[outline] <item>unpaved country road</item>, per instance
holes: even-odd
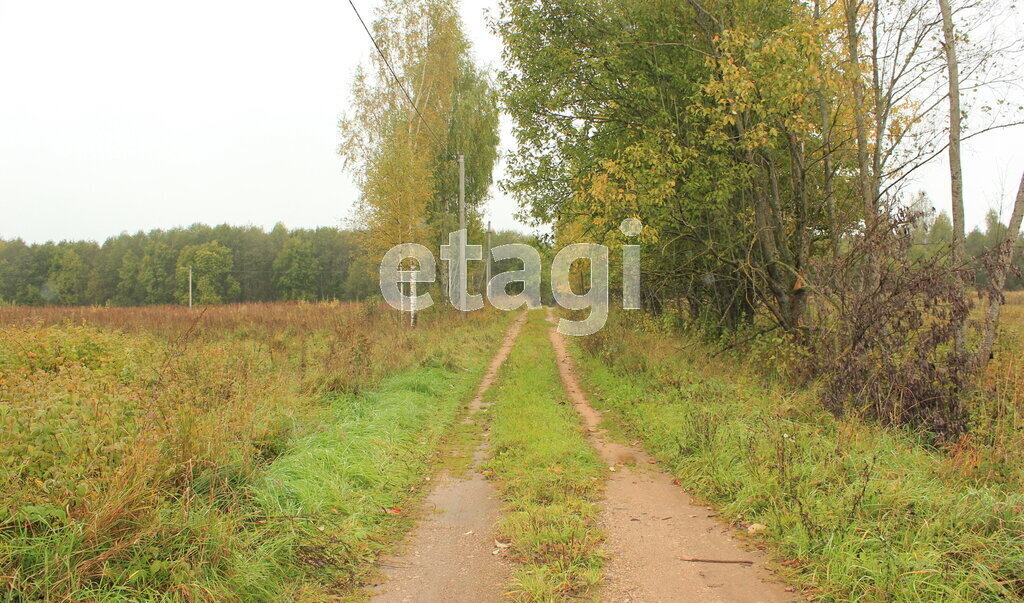
[[[507,587],[511,574],[511,567],[501,556],[491,554],[495,547],[493,537],[494,527],[499,518],[500,504],[496,490],[476,469],[484,456],[485,444],[475,451],[473,469],[465,476],[440,475],[435,488],[424,502],[429,516],[422,520],[409,536],[401,554],[381,563],[385,579],[371,600],[383,602],[414,601],[432,602],[447,601],[483,602],[500,600]],[[493,383],[498,371],[507,358],[526,319],[525,311],[509,329],[501,346],[489,366],[469,407],[465,422],[472,422],[474,414],[482,409],[484,395]]]
[[[604,601],[649,603],[686,601],[773,602],[789,601],[795,598],[764,569],[764,555],[745,549],[729,535],[727,527],[709,517],[708,508],[695,505],[682,488],[673,484],[670,476],[656,469],[641,449],[612,442],[599,427],[601,416],[589,403],[579,383],[563,336],[553,327],[550,334],[563,384],[587,428],[590,441],[608,465],[614,469],[606,485],[602,525],[607,536],[606,548],[610,556],[605,568],[605,584],[598,596]],[[679,558],[753,561],[749,564],[686,562]],[[548,317],[554,324],[557,320],[549,308]]]

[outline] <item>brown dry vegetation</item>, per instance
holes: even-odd
[[[374,304],[267,304],[210,307],[193,311],[180,307],[116,308],[0,308],[0,480],[6,485],[0,494],[0,590],[31,598],[85,596],[93,591],[137,597],[146,592],[163,592],[175,598],[216,598],[217,588],[196,583],[216,583],[227,569],[226,559],[239,544],[236,535],[253,516],[251,484],[297,439],[316,430],[334,396],[354,396],[382,378],[416,366],[455,367],[457,346],[493,330],[493,313],[475,313],[463,323],[442,312],[426,314],[413,332],[398,314]]]
[[[973,430],[951,449],[947,462],[953,470],[962,475],[983,481],[1007,481],[1024,489],[1024,291],[1007,292],[997,343],[992,362],[988,365],[979,382],[979,389],[967,405],[973,420]]]

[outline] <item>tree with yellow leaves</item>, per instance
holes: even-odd
[[[363,248],[371,269],[388,248],[400,243],[438,244],[453,226],[457,187],[456,154],[466,154],[466,200],[471,213],[482,204],[492,181],[492,172],[497,156],[498,132],[497,96],[486,73],[473,63],[455,3],[450,0],[387,0],[370,28],[376,48],[370,63],[358,69],[352,89],[351,111],[341,120],[342,143],[340,148],[346,167],[355,175],[362,194],[353,217],[364,233]]]

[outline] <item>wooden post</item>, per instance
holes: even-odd
[[[460,242],[459,250],[457,255],[459,275],[458,282],[460,286],[460,308],[465,308],[467,304],[467,287],[462,283],[468,283],[467,275],[462,274],[467,271],[465,251],[465,247],[468,237],[468,232]],[[460,231],[465,231],[466,227],[465,204],[465,159],[463,154],[458,155],[459,179],[459,227]],[[465,319],[466,313],[464,309],[460,310],[461,318]]]
[[[487,227],[486,241],[485,258],[485,274],[484,291],[485,291],[491,279],[491,222],[488,220]]]
[[[417,302],[416,298],[417,294],[417,284],[414,279],[410,284],[411,293],[410,298],[411,313],[410,322],[410,327],[415,328],[417,323]]]

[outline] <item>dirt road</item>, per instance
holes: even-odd
[[[579,383],[565,339],[552,327],[549,334],[563,384],[582,420],[589,441],[611,469],[606,485],[602,520],[608,557],[603,588],[595,594],[598,600],[621,602],[715,601],[778,602],[796,598],[764,568],[765,557],[734,539],[725,525],[715,520],[708,508],[697,504],[639,448],[613,442],[600,426],[601,414],[590,405]],[[467,475],[442,475],[426,506],[435,510],[414,529],[402,554],[383,563],[386,580],[378,589],[374,601],[498,601],[507,590],[513,568],[495,552],[493,529],[501,514],[495,488],[475,469],[486,454],[486,436],[474,456],[474,469]],[[483,398],[509,354],[527,315],[522,315],[509,330],[469,407],[468,422],[483,408]],[[555,322],[554,314],[548,311],[548,320]]]
[[[550,334],[563,383],[588,432],[590,442],[609,466],[611,474],[606,485],[602,524],[607,537],[606,547],[609,557],[605,570],[605,584],[600,594],[600,600],[620,602],[632,601],[644,603],[690,601],[782,602],[794,597],[763,568],[765,559],[760,554],[747,550],[731,537],[726,527],[710,517],[707,507],[695,505],[682,488],[674,484],[671,477],[656,468],[648,455],[638,448],[613,442],[600,427],[601,415],[590,404],[580,385],[564,338],[552,327]],[[750,563],[718,563],[681,560],[685,558]],[[554,314],[549,310],[549,320],[555,323]]]
[[[385,580],[379,587],[372,600],[383,602],[414,601],[499,601],[508,584],[511,568],[500,555],[494,555],[493,528],[499,517],[500,506],[495,488],[476,470],[485,455],[486,431],[483,442],[475,452],[471,470],[466,475],[452,475],[446,472],[439,476],[436,486],[426,500],[425,507],[429,514],[411,533],[401,554],[382,563]],[[484,406],[484,396],[493,383],[500,368],[505,362],[526,319],[525,312],[509,329],[500,348],[491,362],[469,406],[465,422],[473,422],[475,416]]]

